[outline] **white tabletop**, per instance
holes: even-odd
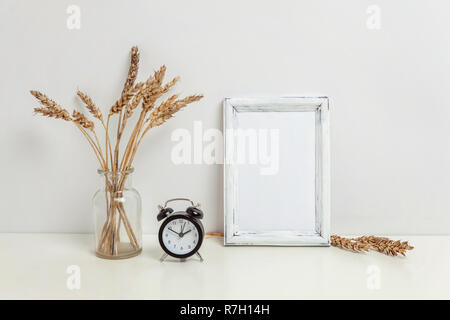
[[[144,235],[144,250],[140,256],[125,260],[104,260],[94,256],[92,235],[80,234],[0,234],[0,299],[205,299],[345,299],[349,298],[364,299],[420,298],[431,299],[450,299],[450,237],[401,236],[392,238],[407,240],[416,248],[406,257],[390,257],[374,252],[358,254],[331,247],[223,247],[223,238],[210,238],[205,241],[200,251],[206,261],[202,263],[192,257],[184,263],[169,259],[162,263],[158,260],[162,253],[155,235]],[[80,276],[80,289],[76,288],[74,280],[78,269]]]

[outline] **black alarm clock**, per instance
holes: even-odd
[[[182,262],[187,258],[195,254],[203,261],[203,259],[198,251],[202,244],[204,237],[204,228],[201,220],[203,217],[203,213],[199,208],[200,204],[194,205],[191,199],[183,198],[169,199],[163,206],[158,206],[159,210],[160,210],[157,216],[158,221],[164,220],[160,227],[158,236],[160,244],[165,253],[163,255],[160,260],[163,261],[169,255],[173,257],[181,259]],[[188,207],[183,211],[174,212],[173,208],[167,207],[167,204],[173,201],[188,201],[192,205]]]

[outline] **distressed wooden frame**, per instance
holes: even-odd
[[[238,186],[236,165],[227,156],[229,148],[234,148],[236,142],[234,137],[224,133],[224,245],[263,245],[286,246],[330,246],[330,166],[329,143],[329,106],[327,97],[283,97],[281,98],[226,98],[223,103],[224,119],[224,131],[239,128],[236,119],[237,112],[314,112],[316,121],[315,128],[316,132],[315,155],[316,162],[315,169],[315,207],[316,229],[315,234],[305,234],[291,231],[255,232],[242,232],[237,229],[235,216],[239,214],[237,207],[237,190]]]

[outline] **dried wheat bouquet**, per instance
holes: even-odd
[[[164,65],[144,82],[136,82],[139,64],[139,56],[138,49],[135,45],[131,50],[131,60],[128,74],[119,98],[110,108],[106,116],[102,112],[89,96],[85,92],[78,91],[77,94],[84,103],[93,120],[99,122],[101,131],[104,132],[104,145],[101,144],[93,121],[89,120],[88,116],[75,110],[71,113],[39,91],[29,91],[33,96],[39,100],[41,107],[34,108],[35,113],[45,116],[73,123],[86,139],[95,155],[102,169],[107,172],[116,173],[125,171],[131,168],[134,158],[143,138],[150,129],[161,125],[172,117],[176,113],[189,104],[201,99],[203,95],[193,95],[181,98],[176,94],[164,99],[162,99],[180,78],[176,77],[167,83],[162,83],[167,69]],[[131,244],[136,250],[140,247],[128,222],[126,213],[121,205],[111,200],[111,205],[108,209],[108,218],[105,222],[97,249],[105,253],[114,255],[117,251],[118,228],[114,226],[114,218],[117,214],[126,229]],[[125,128],[130,118],[137,113],[137,120],[128,139],[122,143],[125,148],[120,148]],[[124,188],[123,177],[115,181],[107,181],[107,187],[111,194]],[[110,125],[112,121],[117,121],[117,128],[114,133],[110,133]]]

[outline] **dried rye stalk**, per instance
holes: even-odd
[[[363,236],[355,238],[346,238],[335,235],[331,235],[331,245],[339,248],[346,249],[357,252],[373,250],[377,251],[384,254],[389,255],[396,256],[400,254],[406,257],[406,251],[414,249],[414,247],[409,245],[408,241],[403,241],[403,242],[399,240],[395,241],[385,237],[367,236]]]
[[[91,131],[95,130],[94,129],[94,124],[92,121],[88,120],[86,116],[83,114],[75,110],[74,110],[72,115],[73,119],[73,121],[77,123],[82,126],[82,127]]]
[[[131,52],[130,65],[128,73],[120,98],[113,105],[110,110],[110,115],[115,114],[121,112],[125,105],[129,102],[133,95],[137,93],[140,87],[133,87],[134,83],[137,77],[139,65],[139,55],[137,46],[133,46]]]
[[[31,90],[30,93],[36,98],[40,101],[44,108],[34,108],[35,113],[45,115],[43,116],[52,117],[58,119],[62,119],[66,121],[72,121],[69,112],[58,105],[57,103],[50,99],[45,95],[37,91]]]
[[[92,116],[98,119],[102,122],[103,122],[103,117],[102,113],[99,108],[95,105],[90,97],[86,94],[80,91],[77,91],[77,94],[85,104]]]
[[[163,124],[166,121],[171,118],[173,114],[174,114],[180,110],[184,107],[191,103],[199,100],[204,97],[201,95],[197,95],[189,96],[185,98],[178,100],[174,100],[179,96],[177,95],[172,96],[166,101],[159,106],[154,111],[146,121],[149,122],[149,129]]]
[[[346,249],[358,252],[365,251],[365,252],[369,251],[370,247],[368,244],[355,241],[353,239],[343,238],[336,235],[332,235],[331,238],[331,245],[334,246],[344,249]]]

